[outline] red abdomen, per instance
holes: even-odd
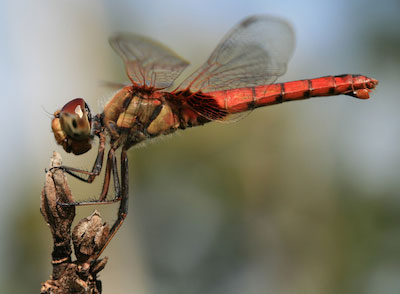
[[[369,92],[377,86],[378,80],[361,75],[353,75],[347,74],[338,76],[329,76],[312,79],[296,81],[251,87],[228,90],[212,92],[207,94],[213,97],[218,105],[229,113],[237,113],[249,110],[254,108],[271,105],[284,102],[305,99],[312,97],[339,95],[341,94],[348,95],[361,99],[369,99]]]

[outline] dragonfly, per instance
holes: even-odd
[[[104,160],[106,141],[110,147],[107,155],[104,179],[100,196],[95,200],[61,204],[66,205],[82,205],[120,203],[116,219],[111,228],[104,247],[98,254],[98,257],[123,223],[128,213],[129,184],[127,151],[138,143],[160,136],[215,121],[231,121],[256,108],[292,101],[324,96],[346,95],[361,99],[368,99],[370,93],[378,84],[377,80],[363,75],[355,74],[348,74],[307,79],[281,83],[274,83],[278,77],[286,72],[288,62],[294,49],[295,39],[294,31],[288,22],[277,17],[260,15],[246,18],[234,27],[222,40],[205,63],[178,86],[174,88],[173,83],[189,63],[165,46],[149,38],[136,34],[119,33],[110,38],[110,45],[124,61],[126,72],[131,84],[120,89],[106,104],[102,113],[93,115],[84,99],[76,98],[64,105],[61,110],[55,111],[52,123],[52,129],[56,141],[66,152],[78,155],[83,154],[90,150],[96,137],[99,141],[97,155],[93,167],[90,171],[65,166],[61,167],[67,174],[91,184],[101,172]],[[108,195],[111,179],[114,184],[114,195],[111,199]],[[116,153],[121,148],[119,173]]]

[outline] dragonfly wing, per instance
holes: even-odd
[[[137,86],[149,87],[157,89],[161,89],[169,87],[173,82],[188,65],[189,63],[180,57],[171,50],[163,45],[155,41],[140,35],[124,33],[120,33],[110,38],[109,42],[114,50],[121,56],[124,61],[127,73],[131,81]]]
[[[267,85],[274,82],[277,78],[286,72],[287,64],[292,54],[295,43],[295,38],[293,30],[289,23],[279,18],[268,16],[253,16],[244,20],[231,30],[222,40],[211,55],[205,64],[196,71],[178,87],[177,91],[184,91],[188,90],[192,93],[202,92],[211,94],[206,99],[212,99],[212,92],[227,90],[231,89],[252,87],[262,85]],[[206,101],[202,104],[200,100],[190,104],[190,98],[188,103],[200,114],[210,119],[220,119],[207,114],[207,105],[219,105],[223,107],[224,103]],[[224,113],[229,112],[225,109],[221,109]],[[198,99],[198,96],[192,99]]]
[[[293,30],[289,23],[279,18],[268,16],[253,16],[244,20],[231,30],[222,40],[211,55],[205,64],[201,67],[179,86],[179,90],[184,90],[189,89],[193,92],[208,92],[269,84],[285,73],[288,61],[292,54],[295,43],[295,39]]]

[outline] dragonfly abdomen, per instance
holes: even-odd
[[[222,109],[227,110],[227,113],[238,113],[250,110],[256,108],[275,104],[290,101],[305,99],[312,97],[328,96],[344,94],[352,96],[361,99],[369,99],[369,92],[376,87],[378,81],[374,79],[361,75],[355,75],[347,74],[338,76],[329,76],[312,79],[293,81],[289,82],[243,88],[213,92],[208,94],[212,96]]]
[[[369,93],[377,84],[376,80],[360,75],[355,75],[345,74],[347,75],[333,76],[329,76],[312,79],[302,80],[264,86],[255,87],[255,107],[260,107],[283,102],[305,99],[312,97],[329,96],[345,94],[361,99],[369,99]]]

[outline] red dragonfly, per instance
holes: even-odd
[[[97,256],[101,253],[122,224],[127,214],[128,196],[128,165],[127,150],[140,142],[157,136],[169,134],[178,130],[201,125],[213,121],[224,121],[255,108],[313,97],[338,95],[342,94],[362,99],[369,99],[369,92],[377,86],[378,80],[361,75],[348,74],[272,84],[276,79],[285,73],[288,61],[294,48],[294,33],[290,25],[284,20],[269,16],[253,16],[244,20],[231,30],[219,44],[205,64],[196,71],[174,90],[166,91],[189,63],[161,44],[143,36],[132,34],[118,34],[110,39],[111,45],[124,61],[127,74],[132,84],[124,87],[115,94],[104,107],[103,113],[92,116],[86,102],[80,98],[70,101],[60,110],[55,112],[52,127],[56,141],[67,151],[79,155],[91,150],[93,138],[99,137],[98,153],[93,168],[89,171],[63,166],[64,171],[81,180],[91,183],[102,170],[106,139],[109,138],[110,148],[107,158],[105,177],[102,190],[98,200],[94,201],[68,203],[63,205],[82,205],[120,202],[117,219],[111,229],[105,246]],[[119,176],[115,153],[118,148],[122,148],[121,157],[121,171]],[[111,200],[106,200],[112,176],[115,195]]]

